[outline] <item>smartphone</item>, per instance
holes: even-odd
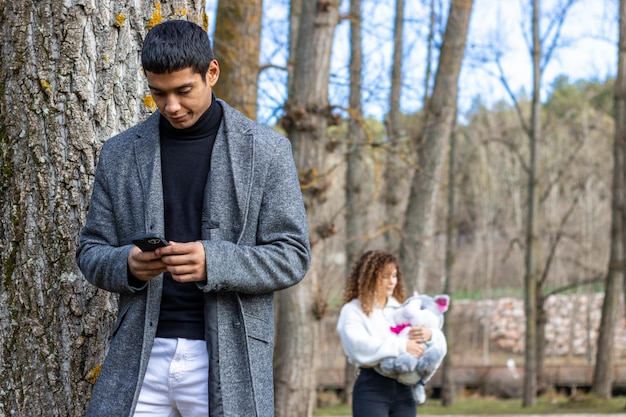
[[[158,236],[154,235],[144,235],[136,238],[131,241],[143,251],[148,252],[153,251],[160,247],[164,247],[168,245],[168,242],[164,239]]]

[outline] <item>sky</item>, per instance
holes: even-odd
[[[530,24],[529,0],[474,0],[466,51],[459,81],[459,111],[461,115],[469,111],[478,97],[483,104],[490,106],[501,100],[511,102],[493,58],[498,53],[505,80],[515,94],[531,92],[532,78],[531,58],[527,41]],[[565,75],[572,81],[581,79],[602,81],[616,73],[618,0],[575,0],[567,15],[559,37],[559,44],[545,68],[542,82],[543,100],[549,95],[551,84],[557,76]],[[392,56],[392,41],[395,0],[362,0],[364,64],[363,79],[363,102],[366,115],[382,119],[387,110]],[[401,108],[406,113],[418,112],[424,96],[428,8],[429,0],[405,0],[405,38]],[[284,66],[287,58],[288,14],[289,0],[264,0],[264,16],[262,40],[261,63]],[[337,27],[334,40],[329,99],[333,105],[347,106],[348,89],[349,25],[345,19]],[[259,122],[274,124],[286,97],[285,72],[272,68],[261,73],[259,84]],[[559,4],[566,0],[542,0],[541,32],[550,44],[554,32],[548,32],[551,17]],[[216,0],[206,0],[211,36],[215,23]],[[444,26],[450,0],[436,1],[442,5],[437,15]],[[346,14],[349,8],[349,0],[342,0],[341,13]],[[436,66],[436,55],[432,62]]]
[[[543,99],[545,99],[553,80],[560,75],[566,75],[571,80],[603,80],[616,74],[617,66],[617,32],[618,0],[578,0],[568,12],[559,39],[559,44],[548,63],[542,78]],[[503,50],[502,63],[503,71],[512,90],[516,93],[523,89],[530,94],[532,83],[532,66],[529,46],[527,41],[530,28],[530,19],[521,20],[520,16],[528,16],[531,11],[522,9],[529,1],[524,2],[516,0],[476,0],[470,28],[471,42],[478,44],[485,43],[494,45],[494,50],[499,47]],[[483,68],[474,68],[470,51],[464,66],[461,75],[461,102],[471,100],[472,96],[478,93],[489,103],[508,97],[501,83],[493,74],[499,74],[494,65],[488,65]],[[543,1],[546,16],[554,11],[558,1]],[[545,17],[540,24],[541,34],[545,37],[549,24],[549,17]]]

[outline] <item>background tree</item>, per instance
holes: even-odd
[[[456,197],[456,183],[455,179],[457,143],[457,128],[452,133],[450,140],[448,156],[447,205],[448,209],[446,217],[446,230],[445,253],[444,269],[445,273],[444,277],[443,294],[453,294],[453,277],[452,273],[453,269],[456,237],[456,225],[455,221],[456,207],[455,201]],[[441,367],[442,388],[441,392],[442,406],[450,406],[453,404],[455,395],[455,382],[453,372],[454,364],[452,351],[444,357]],[[455,344],[454,332],[452,330],[452,311],[455,301],[451,298],[444,322],[442,330],[446,336],[450,351]]]
[[[424,289],[423,265],[427,246],[434,220],[433,215],[445,148],[450,136],[456,113],[458,84],[458,79],[465,48],[469,20],[473,3],[473,0],[452,0],[442,46],[432,95],[427,104],[424,126],[421,135],[415,138],[418,151],[418,169],[414,174],[412,181],[400,248],[400,261],[409,280],[408,285],[415,289]]]
[[[375,180],[372,169],[374,162],[370,150],[372,145],[371,138],[368,142],[368,134],[362,112],[361,95],[362,73],[361,20],[361,0],[350,0],[350,46],[351,50],[350,69],[350,84],[348,132],[346,158],[347,162],[346,175],[346,207],[345,211],[346,223],[346,263],[348,271],[352,264],[367,245],[367,235],[371,228],[370,209],[375,197]]]
[[[400,103],[403,80],[402,62],[404,45],[404,12],[405,4],[404,0],[395,0],[395,19],[393,37],[393,57],[391,71],[391,85],[389,99],[389,109],[385,121],[387,133],[387,152],[384,169],[384,187],[381,194],[383,201],[385,213],[385,226],[386,248],[392,253],[397,253],[399,246],[405,207],[405,196],[409,186],[405,172],[407,168],[406,160],[412,155],[410,143],[406,134],[402,129]]]
[[[293,74],[295,66],[296,52],[302,8],[304,0],[289,0],[289,54],[287,64],[288,79],[287,80],[287,87],[288,97],[293,95],[293,82],[294,78]]]
[[[331,209],[328,200],[333,186],[337,186],[333,173],[333,160],[329,156],[327,137],[327,127],[334,118],[330,111],[328,96],[328,88],[330,73],[330,59],[334,32],[339,20],[339,0],[320,2],[313,0],[304,0],[302,4],[294,65],[292,90],[285,106],[285,115],[281,120],[281,125],[291,140],[294,156],[301,178],[301,185],[307,211],[312,249],[312,266],[305,279],[297,286],[278,293],[278,311],[281,324],[277,330],[277,342],[275,358],[276,416],[311,416],[315,403],[315,372],[302,371],[316,369],[317,363],[315,353],[320,342],[320,320],[325,314],[327,302],[323,279],[327,271],[328,254],[334,251],[333,243],[337,230],[334,224],[335,211]]]
[[[541,104],[540,100],[541,80],[541,41],[539,37],[539,27],[540,5],[539,0],[533,0],[532,7],[532,46],[533,80],[531,111],[531,120],[529,134],[529,143],[530,153],[528,177],[527,208],[527,219],[526,226],[524,287],[526,328],[525,333],[525,340],[523,406],[533,406],[536,400],[537,384],[537,301],[539,276],[538,278],[539,234],[538,221],[536,213],[538,192],[536,185],[536,145],[541,136]]]
[[[216,95],[252,119],[256,119],[257,111],[257,100],[259,69],[259,62],[262,22],[262,0],[230,0],[218,2],[214,40],[214,52],[220,66],[220,79],[215,88]]]
[[[619,0],[619,38],[617,75],[614,88],[615,116],[613,155],[613,172],[611,218],[610,256],[607,268],[604,297],[601,320],[598,336],[596,358],[591,391],[601,397],[610,398],[612,394],[612,385],[614,378],[614,359],[613,349],[615,341],[615,332],[620,314],[620,302],[624,277],[624,243],[626,239],[623,226],[626,215],[624,208],[626,194],[624,190],[626,172],[624,164],[626,149],[626,77],[624,73],[626,60],[626,0]]]
[[[524,289],[526,330],[525,335],[523,401],[523,406],[531,406],[535,404],[539,381],[543,381],[543,366],[545,355],[544,343],[546,320],[544,310],[545,297],[543,291],[551,264],[552,257],[560,238],[554,240],[544,261],[541,257],[541,233],[543,224],[539,209],[541,194],[547,195],[551,187],[549,183],[540,188],[538,179],[537,148],[542,139],[542,104],[540,100],[542,76],[545,69],[559,40],[559,35],[567,13],[576,0],[569,0],[560,5],[550,23],[546,33],[540,33],[541,4],[540,0],[533,0],[531,10],[530,39],[532,67],[532,96],[530,104],[530,124],[525,124],[520,107],[516,107],[522,123],[528,136],[529,155],[527,173],[526,217],[524,247]],[[552,39],[544,54],[543,48],[548,39]],[[569,214],[563,216],[564,224]]]
[[[369,140],[362,112],[361,94],[363,63],[362,53],[361,0],[350,0],[349,20],[350,24],[350,82],[348,132],[346,147],[346,174],[345,187],[346,197],[345,220],[346,244],[346,278],[349,273],[353,263],[368,245],[368,233],[378,225],[372,223],[371,211],[375,198],[377,180],[374,177],[374,165],[379,163],[372,158],[372,147],[371,135]],[[345,378],[345,398],[350,404],[352,389],[356,376],[356,368],[346,361]]]
[[[141,69],[139,52],[145,31],[166,17],[185,18],[202,23],[204,2],[171,1],[162,7],[160,3],[105,0],[98,3],[43,1],[2,1],[0,5],[2,62],[0,68],[0,189],[2,193],[0,223],[0,381],[0,415],[83,416],[92,385],[97,376],[115,316],[116,298],[107,293],[97,290],[83,279],[75,264],[74,255],[78,233],[85,219],[98,152],[105,139],[144,118],[150,113],[143,103],[151,104]]]
[[[516,96],[509,85],[506,74],[501,64],[503,53],[495,43],[491,45],[501,81],[512,101],[528,145],[511,140],[512,134],[496,140],[514,152],[526,176],[526,201],[523,205],[526,215],[525,225],[521,219],[517,221],[524,238],[515,238],[512,242],[524,242],[521,246],[524,252],[524,280],[526,325],[524,363],[524,406],[533,405],[537,392],[545,387],[545,379],[543,375],[545,358],[545,326],[547,322],[544,309],[548,295],[546,288],[553,274],[551,269],[559,268],[557,257],[564,233],[581,197],[574,187],[564,192],[564,177],[571,176],[570,170],[589,137],[589,127],[584,120],[588,117],[588,109],[570,103],[571,109],[583,119],[568,125],[582,128],[570,133],[575,141],[558,153],[566,157],[554,157],[554,146],[558,146],[561,135],[554,119],[547,119],[551,123],[549,135],[544,132],[542,119],[546,119],[545,107],[540,100],[542,92],[542,77],[556,50],[568,41],[562,39],[561,34],[568,13],[577,1],[571,0],[562,2],[542,15],[540,1],[536,0],[531,3],[530,11],[528,44],[530,49],[532,66],[532,90],[529,102],[523,95]],[[567,205],[555,203],[559,194],[568,196]],[[571,110],[567,112],[560,111],[557,117],[572,118]],[[547,28],[544,32],[540,28],[542,19],[547,20]],[[542,139],[551,135],[554,144]],[[559,91],[559,79],[556,80],[554,90]],[[558,105],[559,98],[555,95],[554,105]],[[530,113],[529,121],[526,120],[526,113]],[[550,114],[556,117],[558,111]],[[553,151],[542,151],[549,148]]]

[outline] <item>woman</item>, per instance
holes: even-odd
[[[415,328],[411,329],[408,341],[395,336],[390,331],[393,310],[401,305],[406,298],[402,276],[397,259],[386,251],[367,251],[354,264],[344,290],[344,302],[338,321],[337,328],[345,354],[353,365],[360,369],[353,391],[352,402],[353,417],[416,417],[416,405],[409,386],[400,383],[393,379],[381,375],[372,368],[384,358],[397,356],[407,352],[419,357],[425,352],[421,343],[430,340],[432,334],[430,330],[425,328]]]

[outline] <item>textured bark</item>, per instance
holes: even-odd
[[[0,190],[0,348],[0,416],[82,416],[101,363],[116,310],[115,297],[95,289],[82,278],[73,260],[77,236],[85,218],[98,151],[105,139],[149,114],[143,103],[147,91],[139,62],[140,44],[149,23],[174,13],[199,21],[205,5],[181,1],[169,2],[167,8],[157,9],[154,4],[106,0],[97,2],[0,0],[2,60],[0,67]]]
[[[409,187],[409,181],[410,177],[406,175],[407,169],[406,165],[399,155],[413,155],[410,144],[405,139],[405,133],[401,131],[400,115],[401,117],[400,104],[402,81],[403,39],[404,7],[404,0],[396,0],[395,11],[395,19],[393,41],[393,57],[391,77],[391,88],[389,100],[389,110],[386,120],[386,124],[389,150],[384,170],[385,187],[382,194],[385,213],[385,220],[388,230],[385,235],[387,250],[396,253],[399,247],[401,235],[400,231],[404,216],[405,207],[402,196],[406,194]]]
[[[218,2],[214,40],[214,52],[221,68],[220,79],[215,88],[215,94],[252,119],[256,119],[260,45],[262,22],[262,0],[230,0]]]
[[[292,96],[294,94],[293,89],[293,74],[295,66],[297,41],[298,37],[303,1],[305,0],[290,0],[289,27],[289,55],[287,64],[288,80],[287,84],[288,86],[288,96]]]
[[[372,157],[372,153],[364,129],[361,98],[362,90],[362,78],[361,74],[363,66],[361,24],[361,0],[350,0],[350,46],[351,50],[350,65],[350,92],[349,96],[350,116],[348,131],[346,182],[346,209],[345,213],[346,229],[346,276],[348,276],[351,266],[358,256],[368,247],[368,227],[373,224],[371,220],[371,208],[375,195],[375,182],[373,164],[377,163]],[[345,398],[351,404],[351,395],[356,376],[355,367],[346,361],[345,376]]]
[[[546,381],[545,372],[546,354],[547,340],[545,336],[548,322],[547,312],[545,310],[545,302],[546,298],[541,291],[537,291],[537,297],[536,326],[536,344],[535,348],[536,352],[536,391],[537,395],[541,395],[549,389],[548,381]]]
[[[362,74],[362,53],[360,0],[351,0],[350,14],[351,24],[350,44],[351,48],[350,71],[350,91],[349,100],[351,116],[348,127],[348,143],[346,181],[346,249],[347,257],[346,264],[348,270],[367,245],[368,226],[372,223],[369,218],[375,190],[375,181],[373,173],[373,163],[371,150],[364,129],[361,98]]]
[[[450,139],[448,165],[447,215],[446,222],[445,263],[444,262],[445,273],[443,289],[443,293],[450,295],[454,291],[453,280],[454,254],[455,253],[456,231],[455,219],[456,215],[456,184],[455,180],[456,164],[456,132],[453,132]],[[442,388],[441,393],[442,405],[448,407],[453,405],[455,394],[455,382],[453,372],[454,365],[452,347],[456,342],[453,331],[452,308],[455,302],[451,302],[447,312],[442,330],[446,336],[450,351],[444,358],[442,365]]]
[[[537,338],[539,269],[538,264],[539,249],[538,210],[538,193],[536,181],[536,155],[537,143],[541,137],[541,105],[540,98],[541,76],[541,51],[542,47],[539,32],[540,0],[532,0],[532,37],[533,87],[531,107],[531,120],[529,136],[529,150],[530,154],[528,178],[527,209],[526,235],[525,242],[525,273],[524,277],[525,317],[526,324],[525,339],[524,366],[523,396],[522,405],[526,408],[535,404],[537,392],[537,372],[538,344]]]
[[[413,177],[400,248],[400,259],[404,269],[408,287],[414,289],[423,289],[423,256],[432,228],[433,214],[446,146],[450,136],[456,113],[456,108],[459,74],[464,53],[469,20],[473,3],[473,0],[453,0],[450,5],[450,11],[442,46],[432,95],[426,109],[425,124],[418,145],[418,170]]]
[[[281,123],[292,143],[295,161],[301,177],[301,183],[308,217],[312,248],[312,264],[309,272],[301,284],[278,293],[278,312],[281,324],[277,329],[277,347],[275,365],[276,417],[311,416],[315,403],[315,371],[317,364],[316,352],[320,339],[320,320],[326,310],[326,290],[322,280],[327,270],[324,262],[329,256],[336,229],[329,211],[328,192],[332,188],[334,179],[330,169],[332,161],[327,140],[327,128],[330,116],[328,94],[331,50],[334,32],[339,20],[339,0],[304,0],[302,5],[293,75],[293,88],[285,106],[286,113]]]
[[[614,378],[613,365],[615,361],[614,354],[614,342],[616,329],[620,312],[620,301],[624,276],[625,243],[626,237],[623,226],[625,218],[624,206],[626,194],[624,190],[625,180],[625,172],[626,116],[626,0],[620,0],[618,64],[617,73],[614,89],[615,124],[613,147],[613,164],[610,252],[609,264],[605,282],[605,289],[600,326],[598,332],[596,359],[591,390],[597,395],[606,398],[610,398],[612,394],[612,385]]]

